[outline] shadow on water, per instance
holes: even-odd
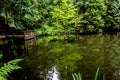
[[[58,36],[50,37],[46,37],[37,39],[35,42],[33,41],[30,42],[25,44],[26,43],[18,43],[22,41],[18,41],[17,39],[17,42],[9,42],[8,41],[9,45],[7,44],[3,45],[1,49],[3,53],[3,54],[8,53],[10,53],[5,55],[9,57],[7,57],[4,59],[23,58],[24,60],[21,64],[21,66],[24,67],[20,70],[15,71],[13,74],[11,74],[12,79],[9,80],[47,80],[45,79],[49,77],[54,78],[52,77],[56,78],[59,76],[58,80],[72,80],[72,73],[81,73],[83,77],[83,80],[93,80],[95,75],[95,73],[98,67],[100,67],[99,78],[98,80],[101,80],[102,75],[105,73],[106,80],[120,80],[120,36],[119,34],[115,35],[110,35],[104,34],[106,35],[94,35],[74,36],[68,36],[56,37]],[[55,73],[60,74],[57,76],[53,76],[54,74]]]

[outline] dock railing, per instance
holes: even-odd
[[[5,38],[23,38],[25,40],[31,39],[36,37],[36,35],[35,31],[31,30],[27,30],[27,31],[22,30],[10,31],[0,30],[0,35],[3,35],[7,37]]]

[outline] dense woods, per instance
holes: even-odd
[[[0,1],[0,28],[3,29],[7,29],[12,28],[26,30],[31,30],[35,29],[39,36],[40,35],[54,35],[67,34],[86,33],[101,33],[106,31],[119,30],[120,28],[120,1],[118,0],[110,0],[112,1],[106,0],[7,0],[8,1],[4,0]]]

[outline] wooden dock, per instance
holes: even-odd
[[[20,31],[10,31],[0,30],[0,39],[21,39],[28,40],[33,39],[37,36],[36,35],[35,31],[31,30],[24,31],[20,30],[22,31],[18,30]]]
[[[2,39],[6,38],[6,35],[0,35],[0,39]]]

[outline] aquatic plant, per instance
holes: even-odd
[[[73,75],[72,73],[73,80],[82,80],[82,77],[80,73],[76,74],[78,73],[74,73]],[[94,80],[98,80],[99,69],[101,68],[98,67],[95,75]],[[105,80],[105,75],[104,73],[102,80]]]
[[[82,80],[82,77],[80,73],[76,74],[75,72],[73,75],[72,73],[73,79],[74,80]]]
[[[96,72],[94,80],[97,80],[99,71],[99,66]]]

